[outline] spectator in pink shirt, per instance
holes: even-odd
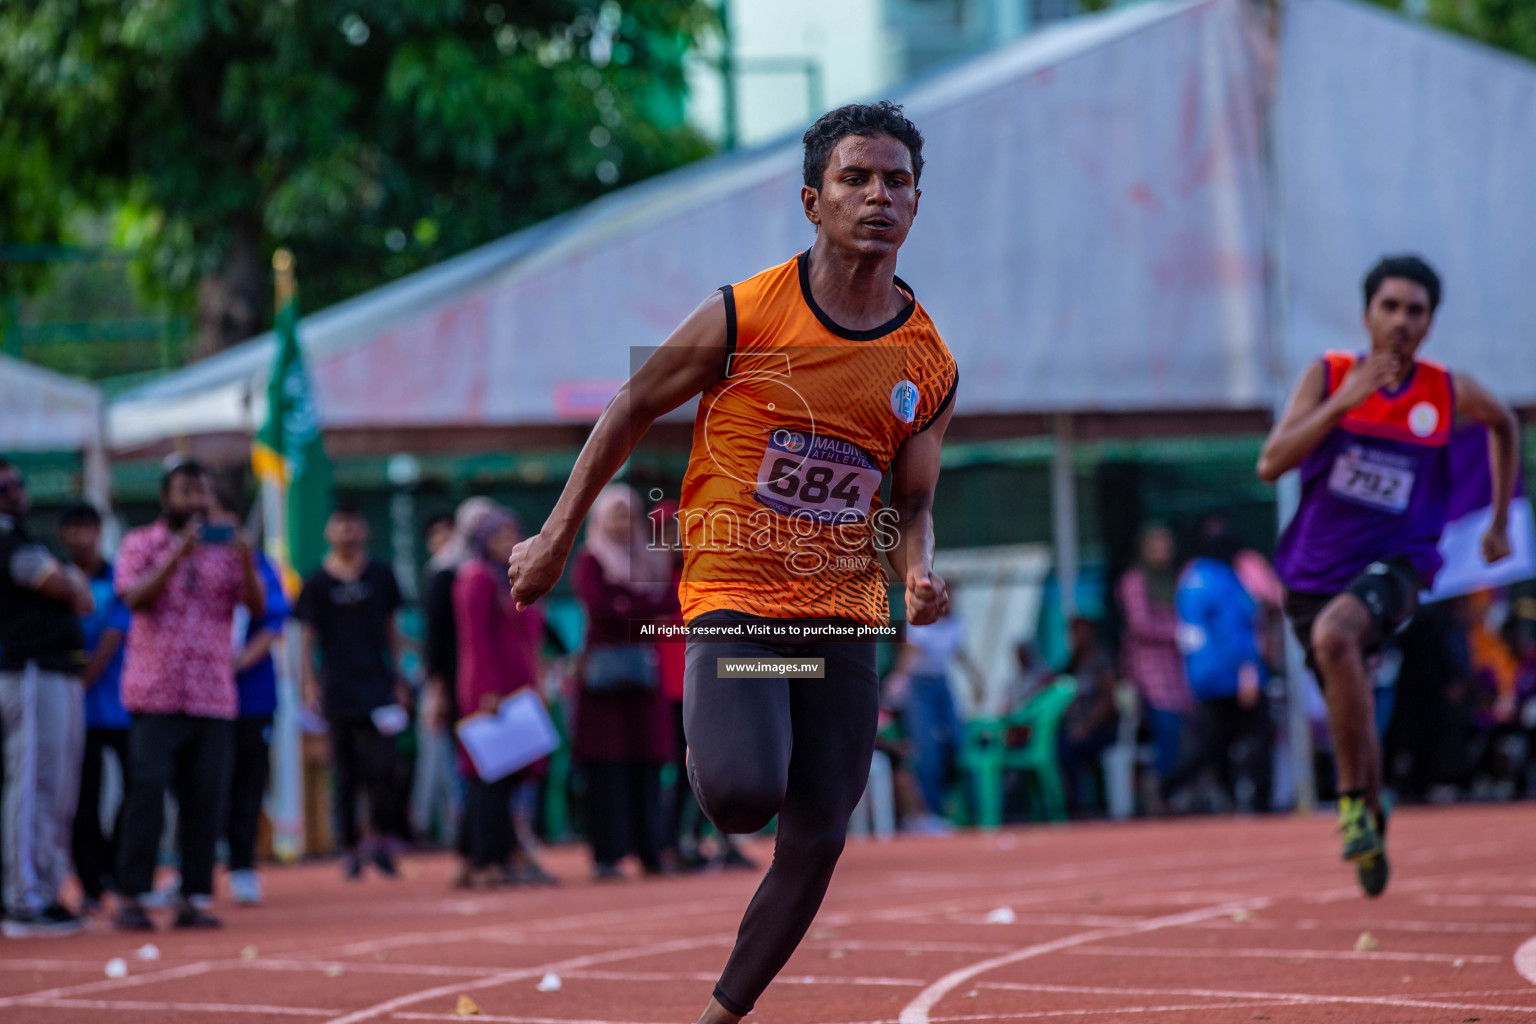
[[[543,612],[536,606],[519,611],[511,601],[503,569],[522,534],[513,516],[497,505],[483,512],[468,538],[472,557],[459,568],[452,587],[458,651],[456,681],[458,704],[463,713],[494,712],[502,700],[524,688],[538,688],[539,650],[544,628]],[[511,800],[518,784],[542,771],[542,761],[494,781],[481,779],[461,747],[458,766],[467,786],[464,827],[471,885],[511,884],[519,882],[549,883],[554,881],[519,844],[511,813]]]
[[[212,495],[206,469],[191,459],[170,464],[161,481],[162,516],[150,525],[130,531],[121,543],[115,569],[115,588],[132,614],[121,691],[123,705],[133,716],[129,745],[130,769],[117,878],[121,898],[116,923],[121,930],[153,930],[139,898],[151,890],[163,819],[164,796],[168,787],[175,793],[179,810],[181,889],[174,925],[179,928],[217,927],[221,922],[199,906],[211,900],[215,849],[229,777],[232,724],[239,707],[230,648],[235,608],[243,603],[256,621],[265,613],[262,583],[250,547],[231,516],[211,517]]]

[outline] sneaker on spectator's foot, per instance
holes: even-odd
[[[559,879],[548,872],[538,863],[530,858],[524,861],[515,868],[518,880],[524,884],[539,886],[558,886],[560,883]]]
[[[79,914],[83,917],[97,914],[101,912],[103,908],[102,902],[100,897],[94,897],[87,895],[81,897]]]
[[[154,925],[139,901],[121,901],[113,923],[116,929],[122,931],[155,931]]]
[[[151,909],[166,909],[175,907],[180,896],[181,886],[181,878],[179,872],[173,871],[164,877],[160,885],[156,886],[152,891],[141,896],[140,903],[145,907]]]
[[[237,869],[229,873],[228,881],[231,897],[238,906],[257,906],[262,903],[263,895],[260,875],[254,869]]]
[[[222,927],[222,920],[208,913],[193,900],[186,900],[180,904],[173,922],[173,927],[177,929],[213,929]]]
[[[624,881],[625,876],[618,865],[612,862],[599,862],[594,865],[593,872],[594,881],[603,882]]]
[[[348,880],[357,880],[361,878],[362,868],[360,859],[355,851],[348,851],[343,856],[342,864],[344,877]]]
[[[379,846],[372,854],[371,861],[378,872],[388,878],[397,878],[399,874],[396,864],[389,850],[385,847]]]
[[[6,937],[17,938],[54,937],[76,934],[83,930],[86,922],[83,918],[70,912],[59,904],[53,904],[40,912],[27,912],[7,915],[0,929]]]

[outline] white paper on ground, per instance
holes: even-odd
[[[541,700],[531,689],[523,689],[502,701],[495,714],[477,713],[461,720],[456,727],[456,732],[479,776],[483,781],[494,782],[555,751],[559,745],[559,736]]]

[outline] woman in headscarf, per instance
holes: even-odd
[[[471,558],[460,567],[452,587],[458,651],[457,693],[459,708],[465,713],[494,712],[503,699],[525,688],[537,688],[539,677],[539,651],[544,626],[542,610],[533,607],[519,611],[512,601],[501,572],[522,534],[515,519],[506,509],[492,505],[479,516],[467,540]],[[508,884],[520,881],[551,881],[518,841],[511,813],[512,794],[519,784],[542,769],[538,763],[499,779],[483,780],[461,747],[458,767],[467,784],[463,830],[472,884]]]
[[[588,518],[585,542],[571,565],[575,594],[587,612],[586,648],[581,660],[572,752],[586,782],[587,831],[593,854],[595,878],[605,880],[623,878],[617,864],[630,853],[637,855],[647,875],[663,873],[660,769],[672,757],[673,726],[653,643],[635,641],[631,625],[650,620],[664,621],[677,602],[669,553],[663,546],[648,543],[649,531],[638,496],[627,486],[614,483],[599,493]]]
[[[1178,616],[1175,601],[1178,577],[1174,536],[1166,526],[1154,522],[1142,528],[1138,563],[1122,575],[1117,589],[1124,623],[1121,647],[1123,672],[1133,681],[1146,706],[1156,751],[1155,769],[1160,780],[1168,777],[1178,764],[1181,734],[1193,704],[1177,640]]]

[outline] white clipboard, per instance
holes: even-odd
[[[525,688],[503,700],[494,714],[479,712],[460,720],[454,728],[481,780],[494,782],[554,752],[560,745],[559,736],[540,698],[532,688]]]

